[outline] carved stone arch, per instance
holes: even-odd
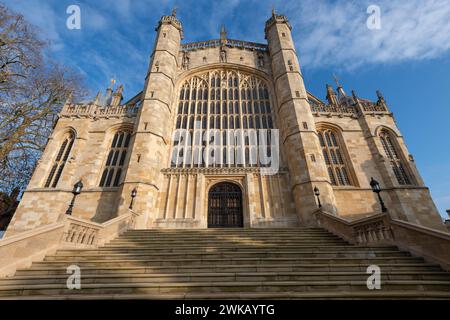
[[[75,137],[75,140],[78,136],[78,132],[74,127],[70,126],[69,126],[61,129],[54,133],[51,139],[55,140],[59,140],[63,139],[66,135],[71,134]]]
[[[105,130],[106,134],[113,134],[118,131],[123,130],[133,132],[134,128],[134,124],[130,123],[121,123],[110,126]]]
[[[222,181],[218,181],[213,184],[207,189],[208,199],[208,228],[225,228],[229,227],[234,228],[244,226],[244,194],[242,186],[235,181],[229,180],[224,180]]]
[[[229,183],[237,185],[243,193],[245,189],[242,181],[235,179],[224,178],[222,179],[214,180],[213,182],[208,184],[206,188],[206,193],[210,193],[208,192],[212,189],[211,188],[218,184],[223,183]]]
[[[387,132],[396,138],[402,138],[402,135],[396,130],[390,127],[384,125],[380,125],[376,127],[373,133],[374,135],[378,137],[383,131]]]
[[[214,72],[220,76],[222,70],[233,70],[237,72],[243,72],[251,75],[255,75],[265,80],[265,82],[273,84],[271,76],[264,70],[241,65],[239,64],[233,64],[229,63],[225,66],[219,63],[204,65],[186,71],[181,74],[178,78],[176,82],[176,87],[181,89],[181,84],[185,82],[185,80],[189,79],[195,75],[201,76],[205,71]]]
[[[345,130],[339,125],[334,123],[324,121],[320,121],[315,124],[317,130],[324,129],[332,129],[340,133],[341,133]]]

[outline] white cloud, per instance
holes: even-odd
[[[392,1],[386,0],[353,2],[314,0],[306,0],[287,3],[284,8],[295,28],[294,37],[302,59],[302,64],[311,67],[337,65],[347,69],[358,67],[366,64],[393,63],[434,58],[442,55],[450,49],[450,4],[448,0],[414,0],[404,1],[396,0]],[[369,30],[365,24],[369,15],[365,12],[370,4],[378,5],[381,9],[381,30]]]
[[[25,1],[5,1],[8,7],[21,14],[33,25],[39,28],[45,36],[45,39],[52,41],[52,50],[61,50],[64,46],[60,33],[60,28],[57,24],[62,23],[63,14],[58,16],[53,7],[48,3],[36,1],[23,0]]]

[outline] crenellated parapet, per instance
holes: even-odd
[[[138,113],[139,105],[132,105],[110,106],[104,106],[93,104],[66,104],[63,108],[59,115],[62,118],[101,118],[124,117],[136,117],[137,113]]]
[[[190,43],[185,44],[181,46],[181,51],[191,51],[225,46],[231,48],[247,49],[248,50],[255,51],[268,52],[268,46],[265,44],[263,44],[238,40],[228,39],[216,39],[212,40]]]
[[[266,21],[265,28],[265,33],[267,34],[268,29],[270,29],[272,25],[276,24],[277,23],[281,23],[285,24],[289,27],[290,31],[292,28],[286,15],[280,14],[275,13],[275,11],[272,11],[272,16]]]
[[[73,103],[71,97],[67,100],[59,115],[60,118],[105,118],[136,117],[141,103],[140,93],[125,104],[120,104],[123,98],[123,85],[118,86],[115,92],[113,88],[116,80],[112,80],[109,88],[107,88],[105,97],[102,97],[101,93],[97,94],[93,101],[85,103]]]
[[[181,22],[177,19],[176,15],[176,11],[174,10],[172,14],[173,15],[166,16],[162,16],[155,30],[158,31],[162,25],[166,24],[174,26],[175,28],[179,30],[181,37],[182,40],[183,38],[183,30]]]
[[[337,94],[330,85],[327,85],[327,96],[328,104],[315,97],[310,94],[308,96],[308,101],[311,107],[312,113],[316,116],[336,116],[343,117],[341,116],[359,117],[368,114],[387,115],[391,114],[383,97],[379,91],[377,91],[378,100],[374,102],[367,99],[359,98],[353,90],[352,96],[347,96],[341,86],[338,87],[338,92]]]

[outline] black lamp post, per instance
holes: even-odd
[[[380,185],[378,181],[377,181],[372,177],[370,182],[370,186],[371,186],[373,192],[377,194],[382,210],[383,214],[385,212],[387,212],[387,208],[386,208],[381,196],[380,193],[382,191]]]
[[[72,212],[75,200],[77,195],[78,195],[81,193],[83,186],[83,184],[81,180],[74,185],[72,192],[73,196],[73,197],[71,202],[66,212],[67,215],[72,215]]]
[[[322,205],[320,199],[320,191],[316,186],[314,189],[314,193],[317,198],[318,203],[318,207],[321,208],[322,208]]]
[[[137,196],[137,190],[138,189],[134,188],[131,193],[131,202],[129,208],[131,210],[132,210],[135,197]]]

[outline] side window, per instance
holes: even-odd
[[[350,167],[346,164],[346,160],[344,156],[342,147],[339,142],[337,138],[337,134],[334,130],[328,129],[323,129],[318,132],[324,158],[327,168],[330,179],[332,184],[338,186],[347,186],[354,185],[351,180],[348,169]]]
[[[393,137],[386,131],[382,131],[380,134],[380,140],[386,155],[390,162],[390,165],[397,180],[400,185],[411,185],[411,180],[408,175],[405,169],[405,165],[400,155],[401,153],[393,143]]]
[[[131,133],[124,131],[118,131],[114,136],[111,146],[104,168],[102,176],[100,182],[100,187],[115,187],[119,186],[128,149],[131,137]]]
[[[75,140],[75,136],[73,133],[69,133],[64,139],[54,160],[48,177],[45,184],[45,188],[56,188],[57,185],[62,175],[65,166],[70,154],[73,144]]]

